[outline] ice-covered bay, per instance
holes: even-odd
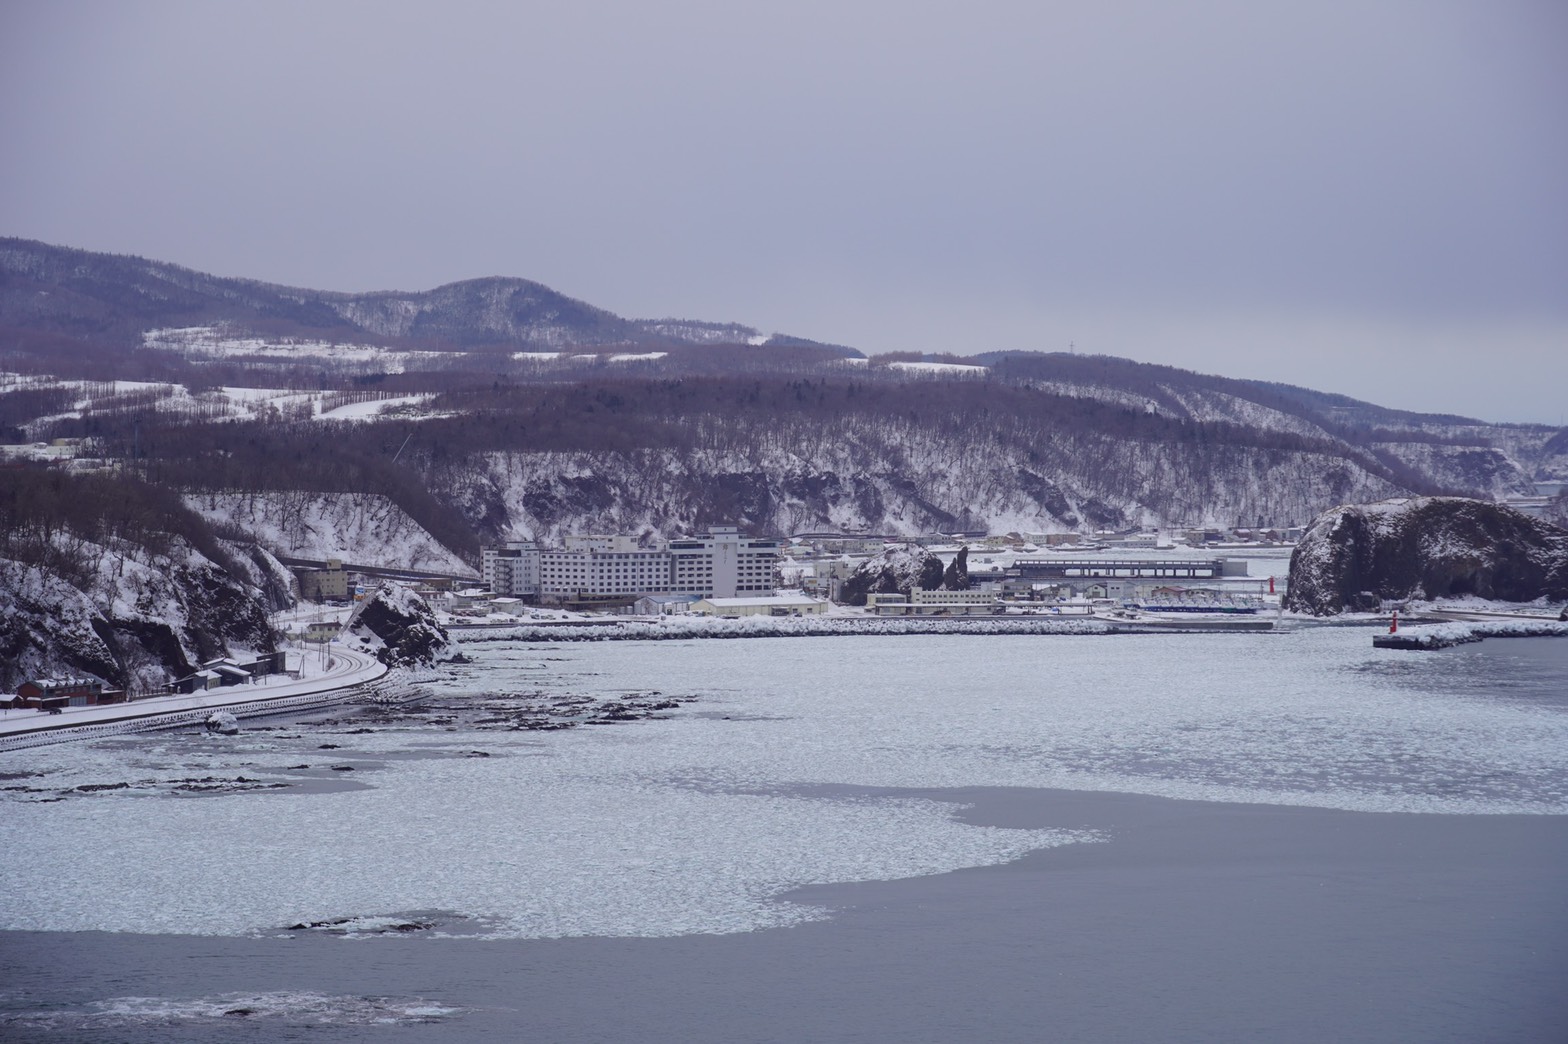
[[[466,646],[475,663],[452,668],[432,685],[432,707],[408,718],[317,721],[226,739],[179,733],[4,754],[6,841],[0,859],[0,928],[245,934],[316,920],[442,910],[441,923],[499,935],[655,935],[738,931],[788,923],[817,913],[773,898],[798,884],[907,877],[1005,861],[1044,845],[1093,842],[1084,831],[983,828],[955,820],[952,804],[888,790],[984,786],[1056,787],[1379,811],[1568,814],[1568,709],[1561,691],[1568,641],[1497,641],[1428,655],[1372,651],[1366,629],[1316,627],[1265,635],[856,637]],[[613,700],[652,693],[681,701],[657,718],[544,732],[510,731],[505,708],[522,693]],[[196,797],[172,792],[171,780],[241,778],[268,789]]]

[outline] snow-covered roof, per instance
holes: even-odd
[[[761,605],[774,606],[794,605],[798,606],[823,604],[826,600],[798,594],[784,594],[780,595],[722,598],[707,598],[702,600],[712,605],[722,607],[736,607]]]

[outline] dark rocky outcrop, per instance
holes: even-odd
[[[944,572],[942,580],[942,589],[951,591],[966,590],[971,588],[971,583],[967,565],[968,546],[963,546]]]
[[[410,590],[384,585],[372,594],[352,620],[347,632],[390,667],[429,666],[448,648],[450,635],[439,624],[429,604]]]
[[[1568,599],[1568,532],[1502,505],[1464,498],[1432,497],[1337,508],[1317,517],[1292,555],[1286,609],[1328,616],[1350,609],[1377,609],[1382,601],[1470,596],[1516,602]]]
[[[844,582],[840,598],[845,604],[865,606],[868,594],[889,593],[907,593],[916,588],[927,590],[939,588],[942,582],[943,568],[940,559],[917,544],[907,543],[892,546],[861,563]]]

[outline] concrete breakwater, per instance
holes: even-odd
[[[1568,623],[1557,622],[1475,621],[1416,627],[1394,633],[1374,635],[1373,647],[1417,651],[1433,651],[1481,641],[1486,638],[1529,637],[1568,637]]]
[[[1040,617],[1022,618],[870,618],[828,617],[800,618],[754,617],[733,619],[668,617],[660,620],[628,620],[611,627],[601,624],[576,627],[557,624],[546,626],[523,625],[453,631],[453,642],[460,644],[494,641],[528,641],[533,642],[808,637],[868,635],[954,634],[981,635],[999,634],[1032,635],[1107,634],[1112,630],[1103,622],[1085,618]]]

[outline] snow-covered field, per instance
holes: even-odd
[[[446,667],[419,715],[364,714],[223,738],[177,733],[5,754],[7,840],[0,857],[1,927],[248,934],[316,920],[442,910],[443,927],[505,936],[660,935],[751,930],[815,915],[771,898],[803,883],[902,878],[1006,861],[1036,847],[1095,842],[1081,831],[986,828],[955,821],[950,804],[864,789],[978,786],[1046,787],[1375,811],[1568,814],[1568,712],[1559,680],[1568,665],[1568,641],[1489,642],[1431,655],[1373,651],[1366,627],[1300,627],[1273,634],[1227,636],[970,636],[816,638],[770,641],[464,645],[473,662]],[[158,779],[236,776],[285,787],[196,797],[174,795]],[[602,713],[617,704],[664,708],[651,717]],[[79,791],[130,780],[138,787]]]
[[[981,376],[989,371],[989,367],[981,365],[914,361],[898,361],[887,364],[891,368],[915,374],[952,376]]]
[[[303,391],[264,387],[223,386],[193,391],[184,384],[131,381],[88,381],[0,372],[0,391],[60,389],[74,397],[65,410],[28,420],[23,428],[33,433],[56,421],[79,419],[91,413],[111,413],[121,410],[152,410],[162,413],[198,416],[210,420],[244,420],[278,418],[333,421],[367,421],[395,416],[405,419],[423,419],[446,415],[428,409],[433,393],[398,395],[361,392],[352,395],[321,390]],[[28,444],[0,447],[0,454],[41,459],[77,456],[78,447],[45,447]]]
[[[176,351],[188,357],[219,359],[273,359],[286,362],[319,361],[326,363],[372,364],[379,372],[400,373],[414,363],[440,360],[446,353],[426,351],[402,351],[376,345],[311,340],[299,338],[267,338],[247,335],[237,336],[219,327],[193,327],[149,330],[142,337],[147,348]]]

